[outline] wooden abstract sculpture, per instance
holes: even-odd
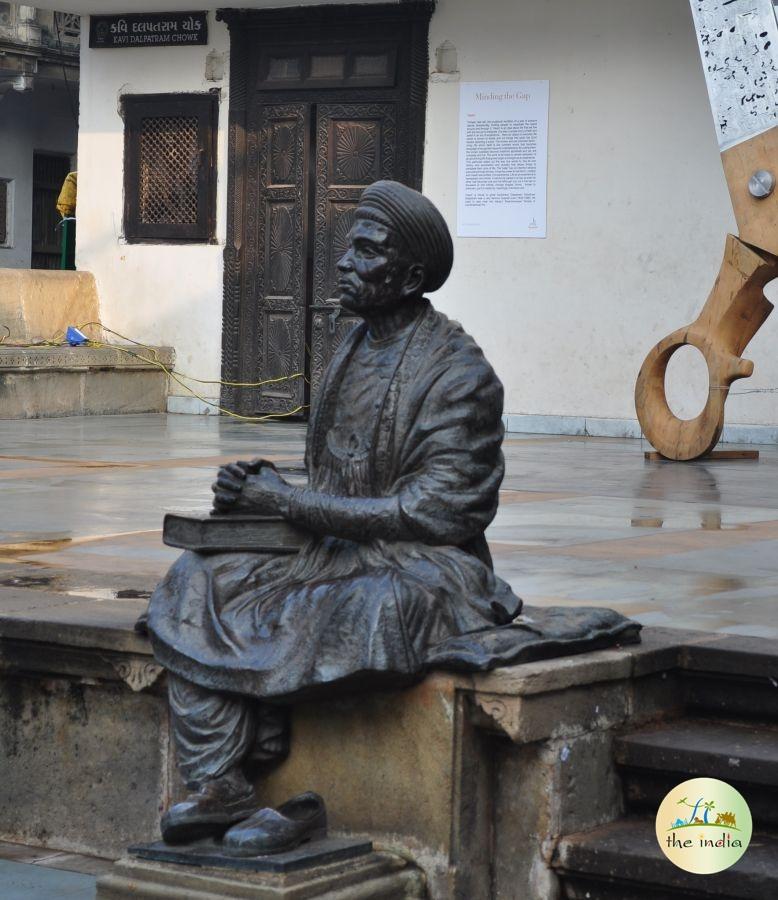
[[[774,308],[762,292],[766,284],[778,276],[778,195],[774,192],[778,153],[778,29],[771,0],[691,0],[713,113],[717,123],[723,166],[739,230],[739,238],[728,234],[720,273],[697,320],[665,337],[648,354],[638,375],[635,393],[636,410],[643,433],[662,455],[673,460],[692,460],[708,454],[716,445],[723,429],[725,402],[732,382],[752,375],[754,363],[740,356]],[[709,392],[705,407],[695,419],[682,420],[670,410],[665,391],[665,374],[671,356],[683,345],[694,345],[706,359],[709,375]]]

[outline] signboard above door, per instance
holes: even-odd
[[[186,46],[207,44],[207,12],[171,12],[169,13],[131,13],[111,16],[93,15],[90,19],[89,47],[98,49],[161,46]]]

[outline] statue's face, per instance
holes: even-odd
[[[338,286],[342,306],[350,312],[367,317],[386,311],[403,300],[408,295],[404,289],[409,276],[409,265],[399,252],[396,238],[392,230],[377,222],[357,218],[349,236],[349,247],[337,264],[339,273]]]

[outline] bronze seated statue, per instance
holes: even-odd
[[[193,793],[162,816],[162,835],[169,843],[224,835],[223,846],[240,853],[278,852],[324,832],[327,818],[322,799],[308,792],[276,810],[263,809],[250,779],[254,767],[282,759],[288,748],[288,704],[299,698],[410,685],[432,669],[472,671],[638,639],[638,625],[611,611],[599,609],[535,609],[522,615],[522,602],[494,571],[484,532],[496,514],[503,469],[502,385],[474,340],[424,298],[444,284],[453,263],[452,239],[442,215],[427,198],[397,182],[381,181],[363,191],[345,254],[338,263],[341,306],[364,320],[339,347],[312,408],[306,448],[307,487],[290,486],[269,462],[235,463],[221,468],[214,486],[214,510],[278,515],[311,533],[297,555],[277,557],[261,553],[185,553],[175,563],[150,600],[148,627],[156,658],[168,669],[170,710],[180,769]]]

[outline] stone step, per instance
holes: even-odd
[[[684,701],[688,711],[709,716],[744,719],[753,719],[778,723],[778,665],[770,665],[774,675],[749,676],[700,671],[683,671]]]
[[[770,725],[721,722],[698,719],[683,719],[636,731],[617,739],[614,744],[614,758],[621,768],[627,808],[655,810],[667,792],[679,782],[698,777],[720,778],[736,787],[745,798],[757,826],[771,827],[778,824],[778,730]]]
[[[0,418],[13,419],[82,415],[133,414],[165,411],[168,391],[168,376],[153,360],[170,367],[173,363],[174,354],[171,348],[151,348],[147,351],[134,347],[74,347],[60,345],[28,347],[0,346]]]
[[[778,729],[764,724],[685,719],[643,729],[616,739],[614,746],[615,760],[621,769],[628,808],[655,810],[666,792],[683,780],[702,776],[718,778],[732,784],[743,794],[751,809],[755,824],[765,826],[778,825]]]
[[[707,776],[725,780],[732,779],[778,789],[778,728],[766,724],[736,723],[691,718],[673,721],[639,730],[618,738],[615,743],[615,759],[620,765],[643,769],[689,773],[690,777]]]
[[[623,769],[622,774],[622,785],[627,809],[633,812],[655,813],[666,794],[689,776],[685,773],[663,772],[634,769]],[[743,784],[730,777],[727,782],[733,785],[744,797],[749,806],[753,820],[758,826],[767,829],[778,829],[778,810],[776,810],[776,800],[778,793],[774,790],[766,790],[763,786]]]
[[[719,717],[738,718],[752,718],[778,722],[778,651],[774,643],[757,638],[715,634],[689,641],[680,651],[679,663],[683,676],[685,704],[689,710],[695,710]]]
[[[768,681],[778,679],[778,653],[774,642],[760,638],[731,635],[712,634],[699,640],[689,641],[682,649],[680,655],[681,667],[686,671],[705,673],[714,673],[735,679],[743,677]]]
[[[775,834],[755,833],[747,851],[731,869],[705,876],[685,872],[667,860],[657,842],[653,817],[627,817],[590,831],[566,836],[558,844],[552,864],[563,882],[562,897],[567,900],[673,900],[677,898],[727,898],[731,900],[764,900],[778,896],[778,838]]]

